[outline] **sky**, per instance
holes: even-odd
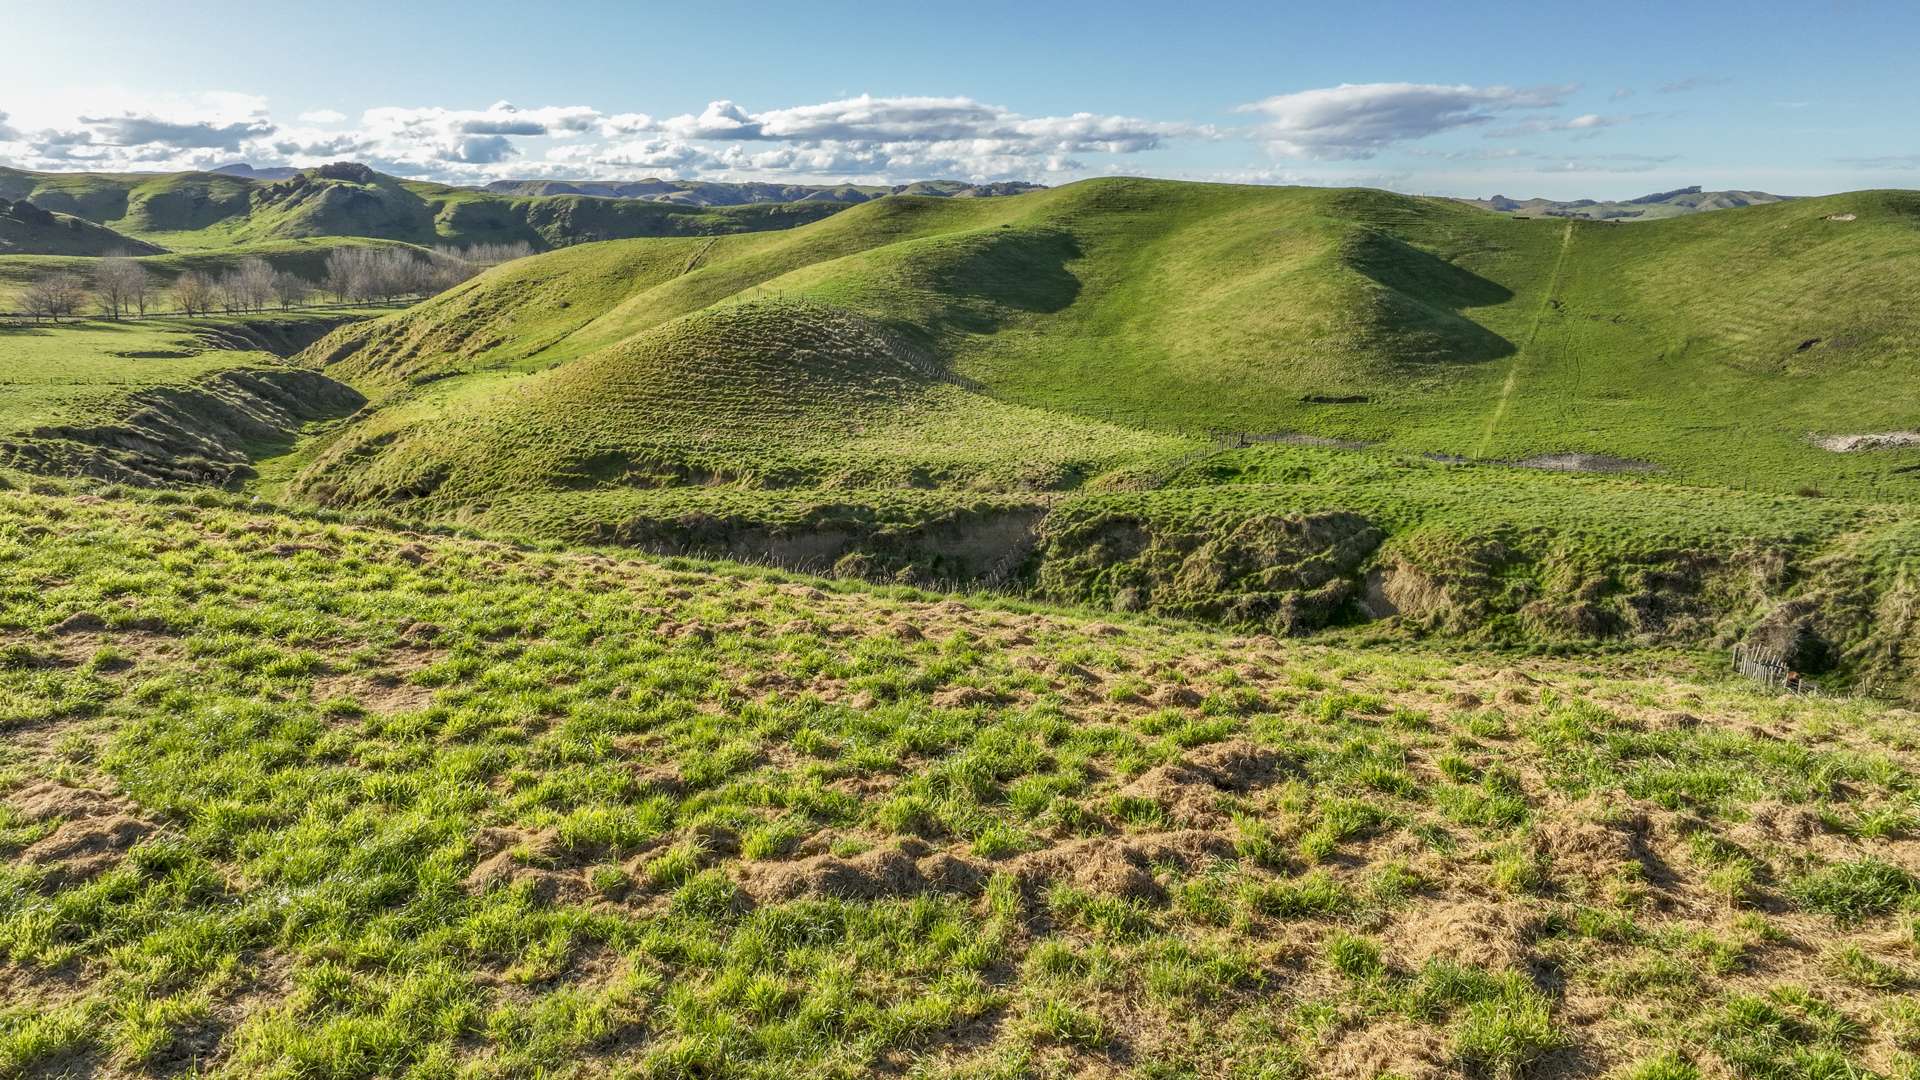
[[[1920,187],[1920,3],[1844,0],[1504,5],[1348,0],[1339,3],[1217,2],[838,3],[789,4],[383,0],[315,4],[0,0],[0,165],[51,171],[165,171],[246,162],[262,167],[356,160],[398,175],[466,184],[507,178],[768,180],[796,183],[1023,180],[1054,185],[1092,176],[1133,175],[1248,183],[1358,185],[1467,197],[1619,198],[1690,185],[1808,194],[1872,187]]]

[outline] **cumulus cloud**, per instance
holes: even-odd
[[[645,113],[632,112],[616,114],[601,118],[600,131],[605,137],[612,138],[658,131],[659,127],[653,117]]]
[[[375,141],[358,132],[335,132],[309,128],[283,129],[263,144],[282,160],[303,159],[322,159],[335,160],[372,152],[376,146]],[[256,149],[262,144],[254,144]]]
[[[206,121],[178,122],[151,116],[126,115],[114,117],[81,117],[80,122],[92,130],[94,141],[108,145],[126,147],[156,146],[183,149],[207,148],[237,151],[246,140],[271,134],[275,129],[271,123],[263,118],[221,123]]]
[[[761,138],[761,125],[732,101],[713,101],[698,116],[688,115],[672,118],[662,123],[662,129],[679,138],[710,140],[754,139]]]
[[[1280,95],[1241,106],[1241,111],[1263,115],[1261,132],[1271,149],[1282,156],[1332,160],[1369,158],[1388,146],[1489,122],[1509,111],[1558,107],[1574,87],[1516,88],[1512,87],[1399,83],[1347,84]]]
[[[1059,182],[1093,174],[1142,173],[1196,175],[1154,152],[1202,141],[1236,141],[1248,150],[1264,145],[1283,160],[1224,161],[1208,177],[1274,180],[1301,174],[1327,183],[1350,172],[1337,162],[1375,158],[1391,148],[1407,156],[1469,163],[1526,157],[1530,166],[1558,161],[1539,145],[1491,146],[1474,139],[1418,145],[1429,136],[1470,131],[1501,138],[1559,133],[1585,139],[1630,119],[1564,108],[1576,88],[1379,83],[1295,91],[1241,107],[1249,121],[1226,127],[1085,111],[1034,116],[966,96],[870,95],[761,108],[725,97],[680,114],[498,101],[483,107],[392,105],[365,109],[356,116],[325,108],[303,111],[292,126],[277,125],[260,98],[231,92],[158,99],[93,98],[65,113],[36,100],[32,120],[0,115],[0,160],[34,169],[202,169],[232,161],[304,167],[336,160],[357,160],[399,175],[466,184],[509,177],[629,179],[642,176],[883,183],[938,178]],[[1625,158],[1587,157],[1549,166],[1615,170],[1648,166]],[[1404,181],[1403,160],[1364,175]]]
[[[363,126],[376,135],[396,139],[423,142],[447,141],[462,135],[538,136],[582,133],[591,130],[601,121],[601,114],[589,106],[567,106],[524,109],[504,100],[480,110],[463,110],[438,107],[384,107],[366,110],[362,118]]]
[[[618,113],[599,118],[598,129],[608,143],[552,149],[546,159],[592,170],[652,168],[684,175],[830,177],[874,180],[953,175],[975,179],[1028,178],[1082,169],[1079,154],[1134,154],[1160,148],[1168,139],[1213,136],[1212,128],[1082,112],[1063,116],[1032,117],[966,97],[864,96],[756,112],[730,100],[713,100],[702,111],[659,119],[647,113]]]

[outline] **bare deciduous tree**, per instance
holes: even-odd
[[[38,279],[30,284],[22,295],[22,302],[28,314],[38,318],[47,318],[57,322],[62,317],[74,314],[87,299],[87,291],[84,279],[74,273],[60,272]]]
[[[365,302],[436,293],[475,276],[489,263],[531,254],[531,248],[524,244],[481,245],[472,249],[440,248],[425,255],[400,247],[381,248],[361,247],[338,249],[328,256],[325,289],[341,302]],[[469,251],[478,251],[480,258],[468,258]]]
[[[249,257],[239,262],[234,273],[243,310],[257,311],[265,309],[275,296],[275,273],[271,265],[261,258]]]
[[[288,272],[275,273],[272,282],[272,292],[283,310],[290,309],[304,302],[310,295],[314,286],[305,279]]]
[[[137,261],[124,255],[112,255],[100,259],[94,269],[94,286],[96,299],[104,312],[117,320],[135,307],[144,314],[147,272]]]
[[[181,311],[189,315],[205,313],[212,309],[217,297],[217,290],[213,282],[206,277],[194,271],[188,271],[179,276],[173,284],[174,298]]]

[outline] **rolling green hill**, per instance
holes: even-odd
[[[771,204],[713,208],[573,195],[519,197],[393,178],[358,165],[340,164],[310,169],[285,179],[267,180],[224,173],[136,174],[34,173],[0,167],[0,199],[27,200],[44,209],[67,214],[173,250],[203,250],[247,243],[325,236],[369,237],[422,244],[524,242],[543,249],[612,238],[713,234],[783,228],[828,216],[840,207],[835,203]]]
[[[1250,188],[1115,179],[996,200],[886,198],[789,232],[596,244],[506,266],[403,314],[340,330],[305,356],[377,403],[303,458],[285,493],[339,506],[383,506],[571,537],[748,556],[861,574],[1017,580],[1052,597],[1299,631],[1398,614],[1401,625],[1529,643],[1618,637],[1699,642],[1755,633],[1810,651],[1804,665],[1909,675],[1920,628],[1910,617],[1920,449],[1833,453],[1809,436],[1914,429],[1911,400],[1886,391],[1913,355],[1920,314],[1905,303],[1920,245],[1920,195],[1872,191],[1622,228],[1578,221],[1511,221],[1449,201],[1349,190]]]
[[[32,255],[100,256],[110,254],[148,255],[161,253],[162,248],[120,235],[115,231],[70,215],[44,210],[25,200],[16,202],[0,199],[0,256]]]
[[[1920,343],[1920,313],[1906,302],[1920,248],[1920,194],[1866,192],[1680,219],[1630,231],[1598,223],[1505,220],[1452,203],[1362,191],[1222,187],[1145,181],[1101,181],[1001,200],[894,199],[853,208],[816,225],[774,234],[604,245],[490,274],[410,313],[351,331],[322,357],[370,388],[467,372],[528,371],[587,356],[617,367],[617,347],[703,309],[766,299],[808,302],[764,314],[796,330],[829,309],[867,318],[916,350],[929,371],[996,401],[1168,435],[1294,433],[1464,459],[1645,469],[1672,480],[1789,492],[1805,486],[1901,502],[1920,494],[1912,452],[1833,454],[1808,435],[1899,430],[1917,422],[1909,403],[1884,389]],[[499,388],[523,401],[557,377]],[[611,425],[644,425],[639,413]],[[450,445],[424,429],[423,443]]]

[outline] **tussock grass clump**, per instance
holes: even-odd
[[[190,1061],[215,1074],[807,1075],[1128,1072],[1329,1074],[1363,1061],[1376,1072],[1569,1073],[1897,1075],[1913,1045],[1912,848],[1900,830],[1846,827],[1907,804],[1917,786],[1911,714],[1859,701],[1780,702],[1719,682],[1650,675],[1644,658],[1530,662],[1522,701],[1509,658],[1434,649],[1364,650],[1075,614],[997,599],[802,581],[763,570],[274,516],[225,496],[134,500],[2,490],[0,506],[0,1065],[11,1074],[93,1068],[164,1077]],[[1713,875],[1746,867],[1737,895]]]

